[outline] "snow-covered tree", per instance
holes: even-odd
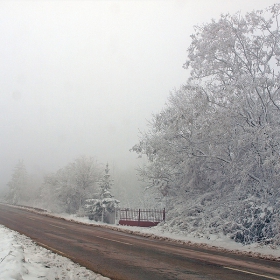
[[[279,175],[274,167],[278,160],[279,152],[279,134],[280,96],[279,92],[280,84],[280,75],[279,71],[280,61],[280,35],[278,21],[280,5],[276,4],[265,11],[252,12],[243,17],[239,13],[233,16],[227,15],[221,17],[219,21],[213,21],[209,24],[196,28],[196,32],[192,37],[192,43],[188,50],[189,58],[185,65],[191,68],[191,77],[189,81],[199,86],[213,108],[220,111],[225,118],[230,120],[231,132],[230,136],[240,141],[225,147],[229,152],[225,160],[231,162],[235,161],[239,162],[234,167],[235,171],[242,168],[242,178],[246,177],[265,188],[276,183],[271,181],[277,179]],[[241,168],[240,162],[246,163]]]
[[[25,165],[23,161],[24,160],[20,160],[14,169],[11,180],[8,183],[9,192],[8,193],[6,198],[8,202],[14,204],[19,204],[22,200],[23,195],[24,197],[24,192],[26,188],[27,182],[27,173]]]
[[[279,188],[280,168],[279,159],[280,149],[280,34],[278,22],[280,9],[280,4],[276,4],[264,11],[251,12],[243,16],[239,13],[234,15],[222,15],[219,20],[195,28],[195,33],[191,36],[192,42],[188,50],[188,59],[184,66],[190,69],[190,77],[186,85],[172,93],[164,109],[152,118],[149,131],[142,134],[139,143],[131,149],[141,155],[146,155],[149,161],[148,165],[140,170],[140,174],[165,197],[169,198],[176,204],[192,198],[182,211],[186,213],[200,213],[211,210],[220,220],[224,219],[228,226],[224,228],[225,232],[235,232],[233,238],[242,242],[248,242],[272,238],[275,234],[273,221],[279,216]],[[212,219],[202,219],[201,214],[196,214],[196,223],[200,218],[200,225],[205,228],[210,226]],[[246,216],[250,211],[252,218]]]
[[[115,223],[115,212],[117,207],[120,202],[114,198],[110,191],[113,181],[109,178],[111,177],[109,173],[109,167],[108,162],[105,169],[105,173],[99,182],[99,198],[86,199],[84,207],[85,211],[91,220],[100,221],[108,223]]]
[[[107,198],[111,198],[112,196],[110,192],[112,184],[112,180],[109,178],[111,177],[109,173],[109,167],[108,163],[106,164],[105,173],[101,179],[99,183],[100,193],[100,199]]]
[[[51,207],[57,211],[64,211],[68,213],[76,213],[79,208],[83,206],[86,199],[92,197],[98,190],[97,184],[100,178],[100,167],[93,158],[84,156],[83,155],[59,170],[55,174],[51,174],[45,177],[44,183],[42,187],[42,199],[46,199],[50,202],[45,207]]]

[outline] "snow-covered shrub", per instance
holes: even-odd
[[[101,222],[110,223],[115,223],[115,212],[120,202],[117,200],[113,198],[106,198],[102,199],[87,199],[84,206],[85,212],[88,216],[90,220],[101,221]]]
[[[102,214],[103,210],[102,205],[102,201],[99,199],[87,199],[84,206],[85,212],[89,217],[90,220],[101,221],[102,219]]]

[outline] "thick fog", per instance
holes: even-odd
[[[0,51],[1,117],[0,121],[1,151],[0,186],[6,186],[14,167],[20,159],[24,160],[27,169],[29,173],[53,172],[78,156],[82,155],[93,156],[100,162],[109,164],[122,169],[136,165],[137,155],[128,151],[137,142],[139,130],[144,130],[152,113],[158,112],[164,105],[171,90],[178,87],[186,81],[189,73],[181,67],[186,59],[186,52],[194,26],[218,17],[222,13],[246,12],[255,9],[264,9],[276,1],[248,0],[224,1],[186,0],[184,1],[0,1],[0,30],[1,38]]]

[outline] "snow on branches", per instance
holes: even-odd
[[[171,94],[165,108],[159,113],[152,117],[149,130],[141,136],[139,143],[131,149],[140,155],[147,155],[149,164],[140,170],[140,175],[167,197],[176,205],[185,202],[180,211],[183,216],[178,217],[178,209],[175,205],[169,214],[172,221],[172,210],[175,220],[171,223],[188,225],[185,230],[190,230],[191,225],[210,230],[216,229],[232,236],[236,241],[247,243],[255,241],[272,240],[277,234],[279,218],[280,138],[280,32],[278,23],[280,4],[276,4],[265,11],[254,11],[243,16],[239,13],[234,15],[223,15],[218,19],[202,26],[195,27],[195,33],[191,36],[192,42],[188,50],[188,60],[183,67],[191,69],[187,84]],[[204,197],[210,197],[206,204]],[[200,209],[198,214],[195,209]]]

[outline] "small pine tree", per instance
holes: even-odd
[[[113,197],[110,192],[110,191],[112,184],[113,180],[110,179],[110,177],[108,163],[107,164],[105,169],[105,173],[99,184],[100,190],[100,199],[108,198],[112,198]]]
[[[99,199],[86,199],[84,207],[85,213],[87,213],[89,217],[89,219],[92,219],[96,221],[101,221],[107,223],[111,223],[111,224],[115,223],[115,212],[117,207],[120,202],[114,198],[113,197],[110,192],[113,180],[110,179],[109,168],[107,163],[105,170],[105,174],[99,182]]]

